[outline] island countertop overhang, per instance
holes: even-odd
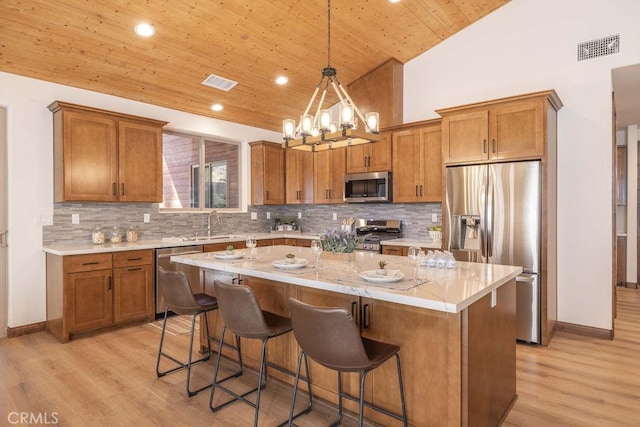
[[[414,287],[408,290],[396,290],[360,281],[357,275],[347,276],[343,269],[346,261],[341,261],[341,255],[323,253],[323,265],[327,268],[302,274],[279,271],[271,266],[272,261],[283,258],[286,253],[293,253],[298,257],[307,259],[311,265],[315,260],[309,248],[286,246],[272,246],[255,249],[255,254],[261,261],[249,260],[244,258],[230,262],[217,259],[214,253],[208,253],[172,256],[171,261],[208,269],[277,281],[289,284],[368,298],[449,313],[458,313],[488,294],[513,279],[522,272],[522,267],[462,262],[458,262],[454,270],[429,269],[428,282]],[[362,252],[353,253],[357,270],[373,269],[380,259],[387,261],[392,268],[402,271],[407,278],[412,277],[413,268],[404,257]],[[243,250],[247,255],[249,250]]]

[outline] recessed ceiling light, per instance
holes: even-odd
[[[211,110],[216,111],[222,111],[224,107],[220,104],[214,104],[211,106]]]
[[[390,4],[391,3],[398,3],[402,0],[388,0]]]
[[[275,80],[276,84],[281,85],[283,85],[287,83],[288,81],[288,77],[284,76],[278,76]]]
[[[137,24],[134,29],[136,33],[137,34],[142,37],[150,37],[154,35],[155,31],[154,27],[150,24],[144,22],[140,22],[142,23]]]

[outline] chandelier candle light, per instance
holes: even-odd
[[[364,116],[349,95],[345,87],[341,85],[337,77],[337,70],[330,65],[330,34],[331,27],[330,14],[331,6],[328,0],[328,65],[322,71],[322,77],[315,90],[297,126],[294,119],[283,119],[283,148],[296,149],[306,151],[318,151],[379,141],[379,116],[377,112],[368,112]],[[331,109],[323,107],[327,92],[330,86],[339,98],[339,124],[334,123]],[[322,87],[322,92],[317,106],[315,115],[309,114]],[[364,129],[359,129],[358,118],[364,123]]]

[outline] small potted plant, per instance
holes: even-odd
[[[233,255],[234,251],[234,247],[232,245],[228,245],[226,248],[226,254],[229,255]]]
[[[290,253],[288,254],[286,254],[285,258],[287,263],[292,264],[295,262],[295,255]]]
[[[387,273],[387,271],[385,269],[387,262],[383,260],[380,260],[378,263],[378,269],[376,269],[376,274],[381,275],[386,275]]]

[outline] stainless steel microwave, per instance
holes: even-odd
[[[391,172],[369,172],[371,173],[346,174],[344,182],[344,201],[350,203],[362,203],[373,202],[377,203],[384,202],[392,202],[392,176]]]

